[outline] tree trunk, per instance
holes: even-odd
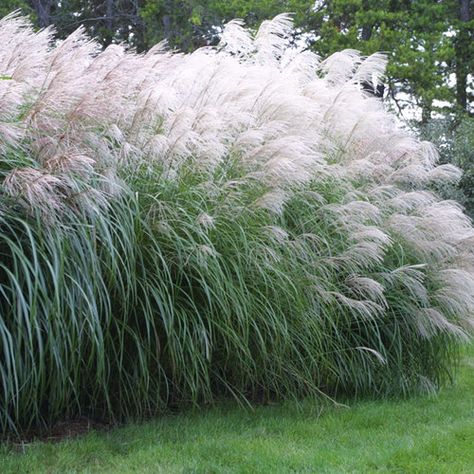
[[[132,5],[133,23],[134,42],[133,43],[138,53],[144,51],[147,47],[145,33],[145,24],[140,14],[140,0],[132,0],[131,5]]]
[[[470,46],[468,25],[467,24],[470,20],[471,15],[470,8],[470,0],[459,0],[459,17],[460,23],[455,45],[456,57],[456,98],[457,104],[461,109],[466,110],[467,106],[467,78],[469,70],[469,46]]]
[[[38,19],[38,23],[40,28],[45,28],[51,24],[51,8],[54,0],[32,0],[31,4],[36,14]]]
[[[428,101],[430,102],[424,103],[422,105],[422,115],[421,122],[422,124],[426,124],[431,121],[432,105],[432,101]]]
[[[106,34],[104,40],[104,45],[107,46],[111,43],[114,36],[114,30],[113,32],[114,22],[114,0],[106,0],[105,5],[105,20]]]
[[[373,26],[372,24],[364,23],[362,27],[361,40],[363,41],[367,41],[371,39]],[[365,14],[370,8],[369,1],[367,0],[363,0],[362,3],[362,10],[363,10]]]

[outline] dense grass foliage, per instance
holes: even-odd
[[[292,22],[282,15],[264,24],[254,38],[237,22],[229,23],[217,48],[204,48],[189,55],[168,53],[161,44],[143,56],[114,45],[102,51],[79,31],[64,41],[52,44],[50,31],[35,33],[22,18],[9,17],[1,21],[0,140],[1,159],[0,268],[0,424],[3,430],[22,429],[81,414],[110,419],[149,416],[169,406],[204,403],[229,394],[245,402],[306,396],[332,396],[337,393],[391,395],[433,390],[450,377],[460,341],[468,339],[474,305],[473,250],[474,231],[457,203],[440,200],[431,190],[439,182],[459,179],[459,171],[451,165],[437,166],[434,147],[406,135],[376,100],[362,91],[360,85],[378,81],[385,59],[378,54],[363,60],[354,50],[339,53],[320,63],[315,55],[287,47]]]

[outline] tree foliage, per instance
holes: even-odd
[[[81,25],[105,46],[113,42],[126,42],[141,52],[165,38],[170,46],[185,51],[191,51],[203,45],[216,43],[222,25],[235,18],[242,18],[250,28],[256,28],[264,20],[283,12],[293,12],[297,29],[295,34],[314,51],[324,56],[345,48],[357,49],[368,55],[381,50],[391,56],[387,70],[386,93],[399,113],[406,118],[411,116],[413,107],[420,111],[418,119],[425,124],[435,112],[448,113],[473,112],[473,78],[468,73],[474,69],[473,14],[472,0],[319,0],[313,1],[301,0],[106,0],[99,2],[91,0],[24,0],[23,3],[8,1],[1,6],[6,11],[18,5],[26,11],[33,11],[38,25],[43,27],[54,23],[60,37],[65,37]]]

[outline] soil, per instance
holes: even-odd
[[[92,431],[105,430],[110,429],[112,425],[96,421],[82,416],[81,418],[58,422],[47,430],[32,430],[28,432],[22,433],[20,438],[11,438],[6,442],[11,441],[12,447],[22,450],[27,445],[37,441],[48,442],[59,442],[68,439],[73,439],[84,435]]]

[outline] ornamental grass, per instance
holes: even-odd
[[[474,230],[459,204],[437,197],[438,186],[460,179],[460,171],[452,165],[438,165],[435,147],[408,134],[379,100],[366,90],[381,81],[386,60],[380,53],[367,57],[348,49],[323,60],[313,53],[291,45],[292,20],[284,14],[266,22],[253,34],[239,20],[227,23],[219,44],[187,54],[171,51],[163,43],[140,55],[115,44],[103,50],[80,29],[63,41],[53,40],[53,30],[34,31],[26,19],[14,14],[0,20],[0,376],[0,431],[20,431],[80,415],[116,421],[149,417],[170,408],[205,404],[227,396],[248,403],[289,398],[355,396],[398,396],[435,390],[452,377],[460,345],[472,335],[474,303]]]

